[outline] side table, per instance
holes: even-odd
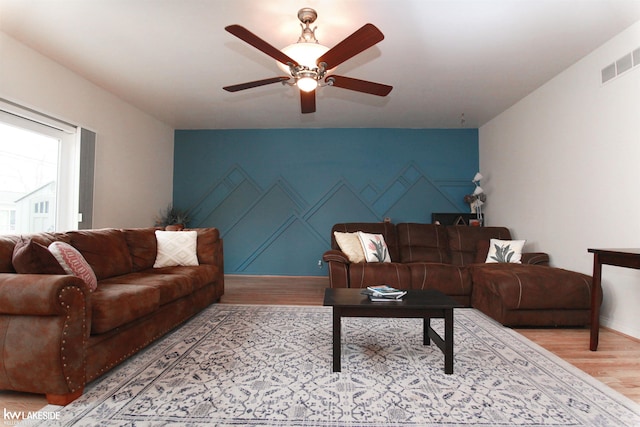
[[[600,306],[598,297],[601,293],[601,277],[602,265],[609,265],[636,269],[640,269],[640,248],[618,248],[616,249],[588,249],[589,252],[594,254],[593,277],[593,282],[591,298],[591,315],[590,338],[590,350],[596,352],[598,345],[600,322],[599,323]]]

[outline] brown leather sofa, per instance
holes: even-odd
[[[331,249],[322,256],[328,267],[331,286],[360,288],[372,285],[385,284],[404,289],[435,289],[451,296],[464,306],[476,308],[505,325],[512,326],[576,326],[589,324],[592,277],[583,274],[549,266],[549,256],[545,253],[523,253],[521,263],[485,263],[489,249],[489,239],[512,240],[509,229],[502,227],[447,226],[432,224],[406,223],[343,223],[333,225],[331,233]],[[383,235],[392,263],[369,262],[351,263],[346,254],[341,251],[334,235],[335,231],[346,233],[359,231]]]
[[[217,228],[196,229],[198,266],[178,266],[153,268],[157,249],[155,228],[138,229],[107,229],[35,234],[30,236],[0,236],[0,389],[46,394],[49,404],[65,405],[81,395],[85,385],[136,353],[221,297],[224,291],[223,246]],[[74,275],[46,274],[17,274],[12,262],[14,248],[21,237],[27,237],[45,247],[54,241],[67,242],[80,252],[92,268],[98,280],[97,290],[91,291],[84,281]]]

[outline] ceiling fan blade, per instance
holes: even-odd
[[[229,86],[223,87],[224,90],[231,92],[235,92],[243,90],[261,86],[275,83],[285,81],[290,79],[290,77],[285,76],[276,77],[260,80],[238,84]]]
[[[316,111],[316,95],[314,90],[307,92],[300,90],[301,107],[301,111],[303,114],[312,113]]]
[[[368,23],[342,41],[318,58],[317,64],[323,62],[327,64],[326,69],[331,69],[356,55],[373,46],[384,39],[384,36],[377,27],[372,24]]]
[[[385,96],[389,94],[393,88],[392,86],[348,77],[336,75],[331,75],[324,79],[328,83],[333,86],[355,91],[381,96]]]
[[[239,25],[230,25],[225,28],[225,30],[261,51],[281,63],[286,65],[290,63],[296,66],[300,65],[297,62],[284,53],[245,28]]]

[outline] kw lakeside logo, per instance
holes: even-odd
[[[16,425],[21,422],[28,422],[27,420],[39,421],[54,420],[58,420],[60,415],[58,412],[50,411],[10,411],[4,408],[3,414],[3,418],[5,425]]]

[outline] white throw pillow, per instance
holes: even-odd
[[[157,243],[157,254],[153,268],[158,268],[172,266],[195,266],[199,265],[197,255],[197,231],[166,231],[156,230],[155,232]]]
[[[388,248],[382,234],[371,234],[358,231],[358,236],[362,245],[366,261],[369,262],[391,262]]]
[[[521,258],[523,247],[526,241],[524,240],[507,240],[491,239],[490,244],[489,251],[486,259],[486,263],[521,263]]]
[[[334,234],[336,241],[340,248],[342,252],[344,252],[352,263],[360,263],[365,261],[365,257],[362,245],[359,238],[357,233],[351,233],[339,232],[335,231]]]

